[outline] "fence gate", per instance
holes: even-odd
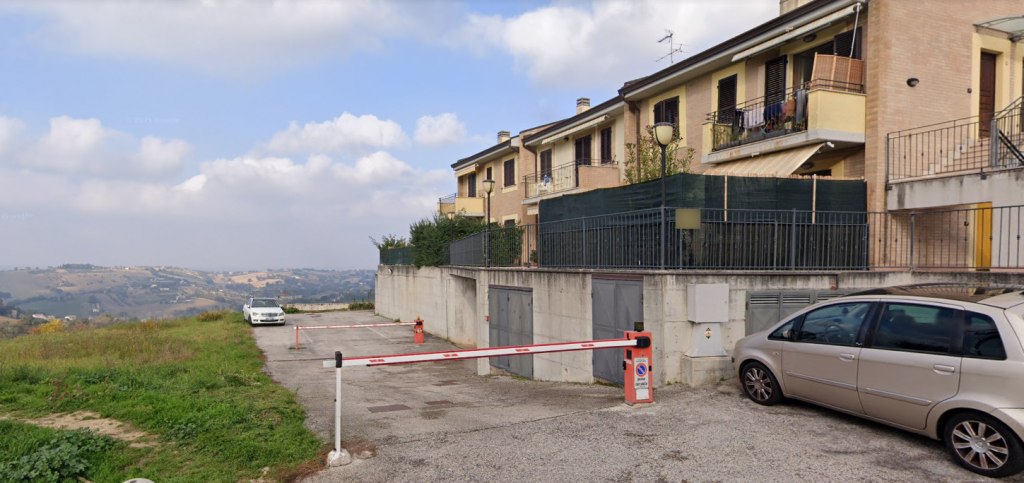
[[[747,298],[745,322],[747,335],[769,328],[773,324],[811,304],[824,301],[844,295],[850,292],[836,291],[747,291]]]
[[[592,279],[592,301],[593,339],[606,339],[622,337],[623,331],[634,329],[634,322],[643,321],[643,287],[642,276],[595,275]],[[593,374],[595,378],[618,384],[623,384],[622,355],[613,351],[593,351]]]
[[[532,290],[520,288],[490,286],[489,291],[489,331],[490,335],[489,346],[496,347],[533,344]],[[533,378],[533,355],[511,357],[507,356],[490,358],[491,366],[528,378]]]

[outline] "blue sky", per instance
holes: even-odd
[[[438,197],[455,191],[450,163],[493,144],[497,130],[517,131],[572,115],[577,97],[590,97],[595,104],[612,97],[624,81],[655,72],[669,64],[654,62],[667,48],[655,42],[671,28],[688,56],[777,15],[778,0],[586,1],[545,2],[361,1],[334,2],[33,2],[0,4],[0,229],[5,234],[0,266],[45,266],[74,262],[114,265],[174,265],[205,269],[324,268],[372,268],[377,260],[368,236],[407,232],[409,223],[430,215]]]

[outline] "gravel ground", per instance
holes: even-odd
[[[305,482],[547,481],[981,481],[985,479],[959,468],[945,455],[942,443],[796,401],[768,408],[756,405],[741,395],[735,379],[712,388],[669,387],[656,389],[655,404],[633,407],[623,404],[621,387],[528,381],[506,376],[476,377],[472,360],[343,370],[342,444],[358,456],[349,466],[325,469]],[[296,392],[308,412],[307,425],[327,442],[333,430],[334,371],[322,368],[319,360],[332,357],[334,349],[355,356],[453,349],[449,343],[430,337],[423,346],[413,345],[411,327],[302,331],[301,350],[296,351],[294,325],[314,325],[391,322],[366,312],[289,315],[289,326],[256,328],[257,341],[267,355],[267,369],[275,379]]]

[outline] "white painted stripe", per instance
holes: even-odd
[[[388,355],[353,358],[345,358],[342,362],[343,367],[391,365],[396,364],[457,360],[558,352],[633,347],[637,345],[637,340],[621,339],[601,340],[518,346],[512,346],[439,352]],[[324,361],[324,367],[334,367],[334,360]]]

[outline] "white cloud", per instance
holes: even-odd
[[[0,155],[15,148],[15,147],[21,140],[22,131],[24,130],[24,123],[18,119],[0,116]]]
[[[380,183],[398,179],[414,171],[411,166],[395,158],[387,152],[379,151],[367,156],[360,158],[354,166],[339,164],[334,167],[334,175],[341,180],[351,180],[363,184]]]
[[[293,121],[286,130],[275,133],[265,147],[268,151],[283,153],[336,153],[345,150],[356,150],[368,148],[379,148],[399,146],[407,142],[407,136],[399,124],[393,121],[380,119],[373,115],[356,116],[346,112],[335,118],[322,122],[310,122],[300,126],[297,122]]]
[[[415,139],[418,143],[430,146],[439,146],[457,143],[465,140],[467,132],[466,126],[459,120],[457,115],[453,113],[443,113],[436,116],[422,116],[417,121],[415,132]]]
[[[146,136],[140,141],[139,158],[141,168],[148,173],[159,174],[176,172],[181,169],[184,159],[190,150],[190,146],[182,140],[165,141],[159,138],[151,136]]]
[[[532,10],[513,17],[470,15],[450,43],[481,54],[486,54],[489,48],[505,51],[514,58],[517,66],[536,82],[559,86],[617,86],[629,79],[649,74],[668,65],[667,60],[657,63],[653,62],[668,52],[667,44],[657,42],[668,28],[675,32],[674,42],[684,44],[684,55],[676,54],[676,60],[698,52],[736,33],[748,29],[777,15],[778,0],[735,0],[666,2],[657,0],[630,1],[620,0],[597,0],[589,3],[560,3]]]
[[[98,119],[75,119],[64,115],[50,119],[50,129],[38,142],[33,151],[24,159],[27,164],[69,172],[96,169],[95,164],[102,155],[100,152],[106,141],[117,135],[104,127]]]
[[[269,1],[253,2],[210,0],[192,0],[179,2],[72,1],[23,2],[2,7],[41,14],[43,27],[36,38],[56,49],[71,50],[101,57],[138,59],[189,66],[217,74],[243,78],[270,73],[324,57],[342,55],[350,52],[379,50],[390,38],[417,37],[430,38],[456,7],[444,3],[386,2],[367,0],[321,1]]]

